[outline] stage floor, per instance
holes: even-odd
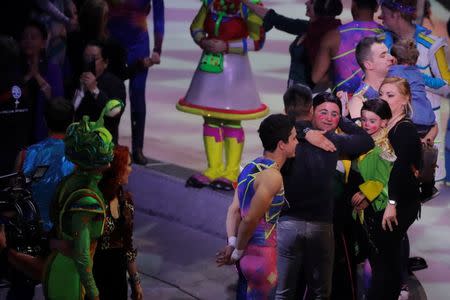
[[[189,29],[190,23],[200,5],[200,0],[184,0],[182,1],[166,1],[166,24],[161,65],[155,66],[150,69],[147,84],[147,113],[146,130],[144,151],[147,156],[201,171],[206,166],[202,139],[202,117],[176,111],[175,106],[178,100],[185,95],[201,54],[200,50],[190,37]],[[272,29],[267,35],[265,46],[260,52],[249,53],[257,87],[262,101],[268,105],[272,113],[282,112],[282,96],[285,90],[290,59],[288,49],[292,36]],[[260,120],[242,122],[246,133],[243,162],[250,160],[261,153],[261,148],[256,131]],[[305,10],[304,0],[273,0],[264,2],[267,7],[275,8],[277,12],[293,17],[305,18],[304,14]],[[444,33],[444,20],[448,19],[449,13],[436,2],[432,0],[434,24],[438,33]],[[129,146],[131,133],[128,107],[122,118],[120,129],[120,142]],[[351,18],[349,8],[350,0],[345,0],[346,7],[341,17],[343,22],[348,22]],[[152,26],[151,17],[148,22]],[[151,34],[151,44],[153,39]]]
[[[190,23],[200,5],[200,0],[184,0],[182,1],[166,1],[166,30],[160,66],[151,67],[147,83],[147,117],[144,153],[149,157],[162,161],[168,162],[196,170],[201,170],[206,167],[202,141],[202,117],[179,112],[175,108],[175,104],[186,92],[200,55],[200,50],[193,42],[189,33]],[[450,211],[450,191],[444,190],[439,198],[424,206],[421,220],[415,223],[411,229],[410,238],[412,247],[411,254],[425,256],[430,268],[415,274],[424,286],[429,299],[448,299],[450,292],[450,223],[449,219]],[[265,48],[257,53],[251,53],[250,57],[257,85],[262,101],[268,105],[273,113],[282,112],[282,95],[285,90],[289,63],[288,47],[293,37],[274,30],[267,34]],[[261,154],[261,148],[256,131],[260,121],[256,120],[243,122],[246,133],[246,142],[243,157],[243,163]],[[280,13],[293,17],[305,18],[304,0],[280,0],[276,1],[265,1],[265,5],[275,9]],[[445,23],[450,14],[437,1],[432,0],[433,18],[436,33],[443,34],[445,31]],[[120,143],[130,145],[130,128],[129,107],[123,116],[120,128]],[[345,23],[351,19],[349,8],[350,0],[345,0],[345,11],[340,17]],[[444,120],[447,118],[448,104],[443,102]],[[151,17],[148,24],[152,24]]]

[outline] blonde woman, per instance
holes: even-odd
[[[376,257],[376,263],[372,263],[373,271],[373,277],[368,299],[376,299],[397,300],[400,293],[402,280],[402,270],[406,266],[408,257],[402,250],[402,241],[408,229],[417,217],[420,208],[419,195],[419,184],[414,170],[419,170],[421,163],[421,141],[414,125],[409,118],[411,113],[411,94],[409,86],[406,80],[394,77],[384,79],[380,89],[380,98],[388,102],[392,112],[392,116],[387,125],[389,142],[394,150],[397,158],[393,164],[388,183],[388,202],[382,220],[382,232],[375,237],[374,241],[379,251]]]

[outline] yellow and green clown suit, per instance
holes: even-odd
[[[265,36],[262,26],[262,19],[255,15],[239,0],[204,0],[202,5],[191,26],[190,31],[194,42],[200,45],[203,40],[213,39],[223,41],[226,45],[226,51],[222,53],[211,53],[203,51],[199,64],[195,72],[186,96],[177,103],[177,109],[184,112],[200,115],[204,117],[203,138],[208,165],[207,169],[200,174],[195,174],[188,179],[187,186],[202,187],[209,185],[214,188],[228,190],[232,189],[232,183],[236,182],[240,167],[240,163],[245,139],[241,121],[263,117],[268,113],[268,108],[260,100],[253,77],[247,53],[252,50],[257,51],[263,47]],[[222,158],[225,151],[225,160]]]

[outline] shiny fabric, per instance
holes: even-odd
[[[368,22],[354,21],[343,25],[338,28],[340,32],[340,44],[338,52],[335,57],[332,58],[333,62],[333,72],[334,76],[333,81],[334,90],[339,91],[341,90],[352,94],[358,87],[361,81],[363,74],[363,72],[357,62],[354,51],[355,51],[357,45],[362,38],[369,36],[373,36],[382,33],[381,26],[377,23],[372,21]]]
[[[352,95],[355,96],[359,96],[363,98],[366,100],[379,97],[379,95],[378,91],[363,81],[361,81],[359,87],[356,89],[354,94]]]
[[[414,39],[419,52],[419,56],[416,65],[421,72],[429,76],[443,79],[449,82],[450,80],[450,71],[446,55],[448,52],[448,45],[445,39],[432,35],[431,30],[428,29],[419,25],[415,25],[416,29],[414,35]],[[436,117],[436,123],[440,126],[444,126],[443,122],[441,122],[441,113],[440,111],[441,97],[446,95],[445,94],[446,89],[439,89],[427,88],[427,97],[430,101]],[[440,130],[435,142],[439,149],[438,166],[435,177],[437,181],[444,179],[446,175],[445,173],[450,171],[444,167],[444,143],[443,143],[445,131]],[[384,42],[389,49],[391,48],[396,37],[392,32],[386,30]],[[445,158],[450,161],[450,155]],[[450,140],[449,135],[444,138]]]
[[[264,111],[267,107],[261,102],[252,73],[250,63],[247,55],[231,54],[226,54],[224,57],[224,69],[222,73],[212,73],[201,71],[198,67],[194,75],[188,91],[183,101],[189,106],[194,106],[203,109],[204,113],[203,115],[208,116],[208,112],[220,110],[224,114],[223,119],[227,119],[226,114],[237,114],[241,115],[241,119],[246,119],[246,112]]]
[[[255,230],[253,235],[249,241],[249,244],[254,244],[254,245],[276,247],[276,224],[285,201],[284,195],[284,191],[282,191],[274,197],[272,201],[272,204],[269,210],[261,220]],[[254,179],[257,174],[258,173],[268,168],[273,167],[275,162],[269,159],[262,157],[260,157],[245,166],[241,172],[238,179],[238,195],[242,218],[246,216],[250,207],[252,199],[255,193],[253,185]]]
[[[43,227],[45,231],[50,231],[53,225],[50,219],[49,211],[50,209],[50,204],[55,193],[57,186],[62,180],[66,176],[72,173],[75,165],[66,158],[64,151],[64,143],[62,139],[49,137],[37,144],[31,146],[26,150],[26,154],[22,169],[24,173],[28,178],[32,178],[38,167],[47,168],[44,174],[41,178],[34,180],[31,185],[33,197],[38,206],[40,215],[43,222]]]
[[[278,276],[277,272],[276,263],[277,254],[276,247],[276,227],[279,216],[285,202],[284,191],[280,191],[273,199],[269,209],[260,221],[248,243],[243,256],[239,262],[240,276],[240,285],[246,285],[246,291],[242,288],[238,288],[238,292],[247,294],[245,298],[242,294],[241,299],[274,299]],[[246,216],[250,207],[253,197],[255,193],[253,183],[256,175],[260,172],[268,168],[274,167],[275,162],[261,156],[245,166],[238,178],[238,186],[237,190],[242,218]]]

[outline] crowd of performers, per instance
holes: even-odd
[[[259,16],[260,34],[254,36],[255,51],[261,48],[262,33],[274,28],[297,36],[290,47],[291,65],[284,100],[285,115],[271,115],[262,122],[258,131],[265,153],[244,166],[236,180],[235,194],[227,215],[226,226],[228,245],[216,255],[217,265],[235,264],[239,275],[236,299],[406,299],[408,295],[407,279],[412,269],[427,265],[421,258],[409,259],[408,229],[420,216],[421,204],[438,195],[435,180],[449,180],[442,171],[427,178],[425,170],[439,164],[443,172],[445,164],[434,155],[434,161],[430,162],[428,148],[439,146],[440,106],[441,97],[448,97],[450,74],[446,53],[448,47],[445,39],[432,35],[430,30],[415,23],[419,12],[417,0],[352,1],[352,22],[343,25],[336,17],[342,10],[342,2],[313,0],[306,3],[309,21],[288,18],[262,6],[259,1],[242,1],[242,19]],[[192,26],[192,35],[207,55],[220,52],[225,59],[236,54],[230,48],[240,45],[247,50],[247,40],[221,37],[224,41],[211,46],[207,43],[235,27],[232,13],[222,16],[215,4],[201,9],[207,12],[202,27]],[[200,103],[203,90],[211,91],[214,86],[195,86],[202,71],[199,67],[186,97],[179,102],[178,109],[205,116],[205,129],[210,125],[206,116],[224,110],[219,102]],[[209,171],[217,166],[223,171],[223,164],[213,164],[208,151],[208,168],[204,173],[190,178],[187,185],[221,187],[215,183],[218,175]],[[380,7],[382,24],[376,22],[373,17]],[[363,282],[357,280],[358,267],[364,270]],[[214,28],[208,26],[209,18],[216,21]],[[204,130],[206,148],[207,142],[208,130]],[[446,155],[450,138],[447,134]],[[225,106],[235,108],[226,101]]]
[[[133,232],[134,206],[131,194],[122,187],[127,184],[131,169],[131,156],[127,147],[113,144],[112,135],[104,126],[104,117],[118,115],[123,105],[119,100],[109,101],[96,122],[91,121],[88,116],[84,116],[80,122],[73,123],[74,108],[64,98],[56,98],[49,101],[46,108],[46,119],[50,130],[48,139],[31,146],[20,154],[17,167],[31,178],[41,168],[46,168],[42,178],[32,183],[32,195],[38,206],[43,225],[43,247],[36,257],[17,251],[6,239],[5,229],[2,224],[0,236],[2,257],[7,263],[2,262],[2,267],[7,269],[7,278],[10,282],[7,299],[33,299],[36,283],[42,281],[46,299],[128,299],[128,280],[132,293],[132,299],[142,299],[143,295],[136,263],[137,250],[133,245]]]
[[[421,203],[437,195],[434,179],[424,180],[423,146],[438,143],[440,96],[448,96],[450,75],[446,57],[447,43],[415,22],[419,12],[416,0],[352,0],[352,21],[344,25],[337,17],[344,9],[340,0],[308,0],[306,4],[309,21],[287,18],[262,5],[261,0],[204,0],[190,28],[193,40],[203,51],[186,95],[176,105],[180,111],[204,116],[203,137],[208,166],[206,170],[190,177],[186,185],[236,191],[227,215],[228,245],[216,255],[218,265],[236,264],[239,275],[237,299],[357,299],[357,291],[362,291],[368,299],[398,299],[402,289],[407,289],[409,245],[407,230],[420,215]],[[127,272],[133,299],[142,299],[143,295],[135,260],[137,253],[132,241],[134,205],[131,196],[124,188],[131,170],[131,162],[147,164],[142,151],[145,123],[145,84],[149,67],[159,63],[164,29],[163,1],[118,1],[86,0],[82,1],[54,1],[66,6],[70,18],[58,15],[54,2],[36,1],[51,19],[46,26],[34,21],[25,23],[21,38],[23,68],[15,72],[19,62],[14,43],[8,38],[0,38],[4,80],[0,97],[1,121],[10,139],[1,162],[2,172],[14,168],[32,177],[40,173],[39,180],[32,183],[32,192],[41,213],[47,248],[37,258],[8,247],[4,227],[0,231],[0,247],[3,258],[18,275],[11,282],[8,299],[32,299],[34,292],[34,282],[23,278],[42,280],[46,299],[127,299]],[[265,153],[239,170],[245,137],[241,121],[267,116],[268,108],[259,98],[247,53],[263,49],[267,32],[273,28],[297,35],[290,47],[291,63],[286,91],[283,96],[285,113],[271,115],[262,121],[258,131]],[[130,79],[129,90],[132,126],[132,149],[117,145],[119,120],[125,105],[125,79]],[[48,62],[40,56],[55,20],[65,25],[68,31],[79,25],[79,29],[66,37],[52,30]],[[150,56],[146,19],[152,2],[154,11],[155,46]],[[366,263],[365,286],[356,285],[357,264]],[[373,19],[380,6],[382,25]],[[20,152],[31,140],[37,143]],[[70,94],[71,102],[60,97]],[[445,174],[437,174],[436,179],[444,179]],[[76,7],[81,7],[78,20]]]
[[[34,298],[36,284],[42,281],[45,299],[128,299],[130,289],[132,299],[143,299],[143,294],[136,262],[137,251],[133,243],[134,204],[132,196],[126,189],[132,162],[145,165],[148,161],[143,154],[146,104],[145,89],[149,67],[159,64],[164,32],[164,0],[105,1],[101,0],[37,0],[33,1],[6,1],[1,3],[2,20],[12,16],[17,17],[16,22],[1,26],[0,45],[0,121],[2,145],[0,164],[0,176],[21,171],[28,179],[33,201],[37,208],[23,207],[20,200],[6,198],[7,191],[18,182],[2,182],[0,221],[0,278],[9,281],[7,299],[25,300]],[[33,253],[17,247],[15,237],[11,236],[10,227],[27,220],[17,220],[22,214],[39,212],[40,223],[19,230],[38,232],[40,239],[33,245]],[[117,144],[120,119],[125,107],[126,91],[124,80],[129,80],[128,91],[131,109],[132,149]],[[151,52],[146,18],[153,8],[154,32],[154,47]]]

